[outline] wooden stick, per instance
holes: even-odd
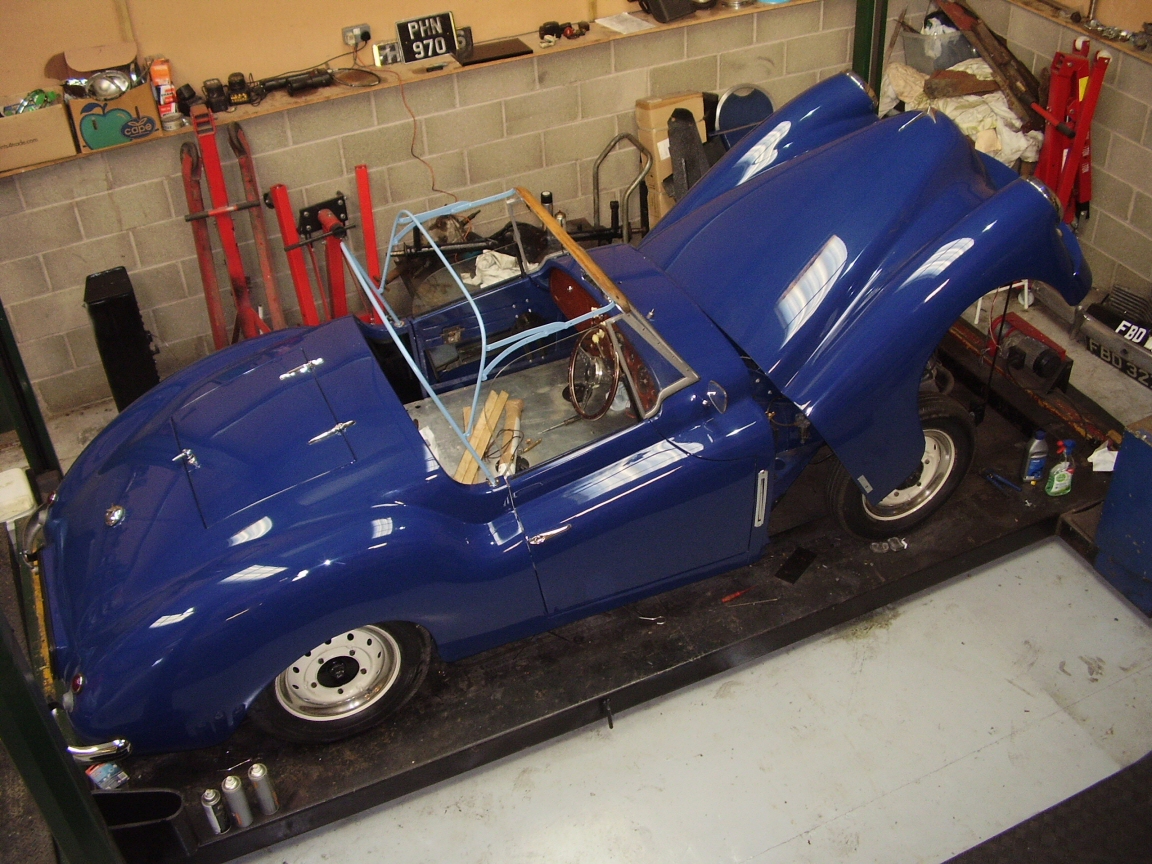
[[[494,406],[482,416],[480,422],[483,426],[481,442],[473,447],[477,452],[483,458],[498,427],[498,422],[508,399],[508,393],[501,391]],[[467,472],[465,482],[469,484],[482,480],[479,463],[473,461]]]
[[[485,404],[484,412],[476,424],[470,442],[473,448],[482,458],[496,430],[498,421],[503,411],[508,398],[507,392],[501,391],[499,393],[491,392]],[[466,453],[457,470],[456,479],[465,484],[475,483],[481,468],[470,453]]]
[[[498,471],[512,461],[517,448],[521,416],[524,405],[523,399],[509,399],[506,406],[506,413],[503,431],[505,437],[501,455],[498,461]]]
[[[453,476],[455,480],[462,482],[470,463],[475,461],[466,448],[464,453]],[[497,397],[496,391],[490,391],[481,414],[482,418],[490,406],[494,404]],[[466,431],[471,420],[471,406],[464,408],[464,427]],[[473,429],[469,441],[475,449],[478,438],[479,424],[478,420],[477,427]],[[481,450],[476,451],[482,455]]]

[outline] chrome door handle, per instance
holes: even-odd
[[[286,372],[282,373],[279,377],[280,380],[289,380],[300,375],[305,374],[324,363],[324,359],[320,357],[313,360],[309,360],[302,364]]]
[[[335,426],[315,436],[308,441],[310,445],[315,444],[342,433],[346,429],[356,424],[354,420],[338,422]]]
[[[528,538],[528,544],[534,546],[542,544],[548,540],[565,533],[571,528],[571,524],[567,524],[558,528],[543,532],[532,536]]]

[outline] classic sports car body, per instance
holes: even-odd
[[[394,316],[376,285],[367,293],[382,325],[346,318],[241,342],[173,375],[130,407],[87,448],[66,477],[46,517],[39,561],[48,601],[56,676],[73,686],[65,701],[74,727],[89,741],[124,736],[140,751],[190,748],[222,741],[248,713],[276,734],[321,740],[355,732],[402,704],[420,682],[432,646],[448,661],[755,560],[767,541],[766,512],[825,442],[842,463],[847,526],[862,533],[912,525],[943,501],[967,466],[962,440],[967,419],[920,395],[922,370],[947,328],[976,297],[1019,278],[1040,278],[1077,303],[1091,283],[1077,243],[1042,188],[977,155],[950,120],[924,113],[877,121],[871,97],[853,76],[839,76],[796,98],[733,148],[643,242],[584,251],[567,239],[516,276],[414,317]],[[497,390],[524,402],[515,449],[527,460],[501,473],[470,436]],[[473,208],[465,204],[398,221],[392,244],[422,219]],[[469,456],[481,458],[472,482],[458,482]],[[539,222],[558,227],[530,200]]]

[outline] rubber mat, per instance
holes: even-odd
[[[947,864],[1100,864],[1123,864],[1152,861],[1152,753],[1135,763],[1059,804],[951,859]]]

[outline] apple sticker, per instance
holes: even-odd
[[[157,125],[151,117],[134,116],[126,110],[121,108],[108,109],[106,104],[93,102],[84,106],[81,110],[82,117],[79,126],[79,133],[85,144],[90,150],[95,150],[126,143],[145,137],[156,131]]]

